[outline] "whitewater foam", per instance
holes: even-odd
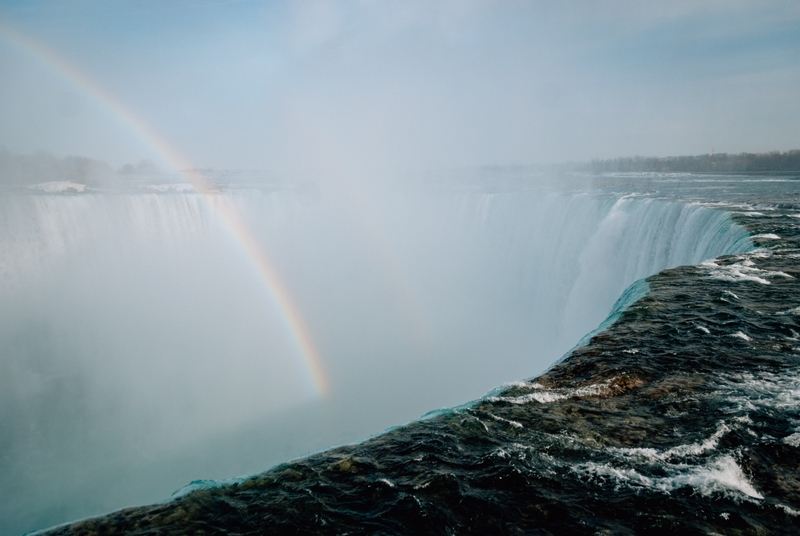
[[[800,447],[800,432],[796,432],[782,439],[782,442],[795,447]]]
[[[714,261],[707,261],[700,264],[700,266],[708,271],[709,277],[719,280],[733,282],[750,281],[766,285],[772,284],[768,278],[773,277],[779,277],[792,278],[792,276],[780,271],[774,271],[764,270],[754,267],[753,260],[747,259],[740,263],[721,265]]]
[[[633,468],[616,467],[610,464],[590,462],[577,465],[574,469],[575,473],[584,474],[601,484],[610,477],[619,486],[650,488],[668,494],[680,488],[690,487],[707,496],[719,493],[724,494],[734,499],[746,498],[759,500],[763,499],[763,495],[757,491],[747,479],[735,459],[730,455],[724,455],[700,465],[665,465],[661,468],[668,476],[647,476]]]
[[[759,408],[795,411],[800,409],[800,377],[789,374],[782,375],[764,372],[759,373],[742,373],[722,377],[717,383],[716,390],[712,396],[717,397],[734,408],[736,412],[745,413]]]
[[[533,392],[515,396],[489,396],[483,399],[492,402],[505,402],[513,404],[528,404],[532,402],[537,402],[542,404],[546,404],[566,399],[599,396],[610,396],[616,392],[614,386],[620,379],[615,377],[603,382],[584,386],[574,389],[563,389],[561,388],[549,389],[538,383],[531,383],[525,384],[525,387],[533,389]]]
[[[618,455],[624,457],[632,457],[652,463],[658,463],[676,458],[683,458],[700,455],[713,450],[717,448],[720,439],[732,430],[725,422],[721,422],[712,436],[700,443],[694,443],[676,446],[662,451],[652,448],[629,448],[611,447],[606,450],[613,455]]]

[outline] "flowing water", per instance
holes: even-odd
[[[8,190],[1,195],[0,266],[2,273],[2,495],[4,527],[19,532],[138,503],[159,501],[190,480],[204,479],[183,490],[175,500],[75,525],[74,534],[87,529],[132,531],[134,526],[175,534],[224,531],[238,534],[303,531],[342,533],[442,532],[523,533],[673,530],[732,532],[783,529],[798,514],[796,468],[798,460],[797,336],[797,182],[787,178],[617,175],[566,188],[532,187],[528,181],[453,181],[393,189],[330,190],[308,187],[229,185],[210,200],[176,185],[61,192]],[[211,210],[220,199],[240,213],[278,269],[319,350],[331,393],[320,396],[274,302],[247,254]],[[435,413],[357,444],[326,451],[226,485],[207,481],[257,473],[271,465],[326,446],[351,442],[439,407],[455,406],[506,383],[475,402]],[[580,341],[562,361],[534,380],[520,381],[542,372]]]

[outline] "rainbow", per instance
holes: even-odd
[[[253,233],[230,203],[223,198],[214,184],[198,171],[165,140],[139,117],[104,88],[41,44],[0,21],[0,36],[14,48],[31,57],[46,68],[65,78],[85,94],[97,102],[113,117],[150,147],[173,168],[204,197],[217,217],[232,234],[255,266],[280,312],[312,379],[318,395],[325,396],[329,393],[329,385],[321,359],[305,322],[280,276]]]

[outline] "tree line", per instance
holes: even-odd
[[[633,156],[604,160],[597,159],[592,161],[586,166],[588,170],[596,173],[613,172],[668,172],[725,173],[791,172],[800,172],[800,150],[791,150],[784,152],[775,151],[762,153],[745,153],[733,154],[721,153],[690,156],[652,157]]]
[[[72,181],[90,185],[102,184],[110,179],[114,174],[113,168],[105,162],[89,158],[77,156],[69,156],[61,158],[42,152],[31,155],[16,154],[0,146],[0,183],[21,185],[55,181]]]

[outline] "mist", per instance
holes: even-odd
[[[619,295],[635,281],[666,268],[747,248],[745,233],[720,211],[662,200],[626,198],[596,189],[591,176],[557,172],[548,163],[635,154],[662,155],[791,149],[800,146],[798,4],[688,3],[652,8],[633,3],[315,2],[291,3],[212,2],[14,3],[0,7],[0,183],[0,526],[17,533],[133,504],[163,500],[191,480],[235,478],[329,446],[356,441],[437,409],[467,403],[498,386],[542,373],[607,317]],[[298,312],[319,359],[327,390],[319,385],[281,292]],[[278,278],[265,277],[259,256],[267,258]]]

